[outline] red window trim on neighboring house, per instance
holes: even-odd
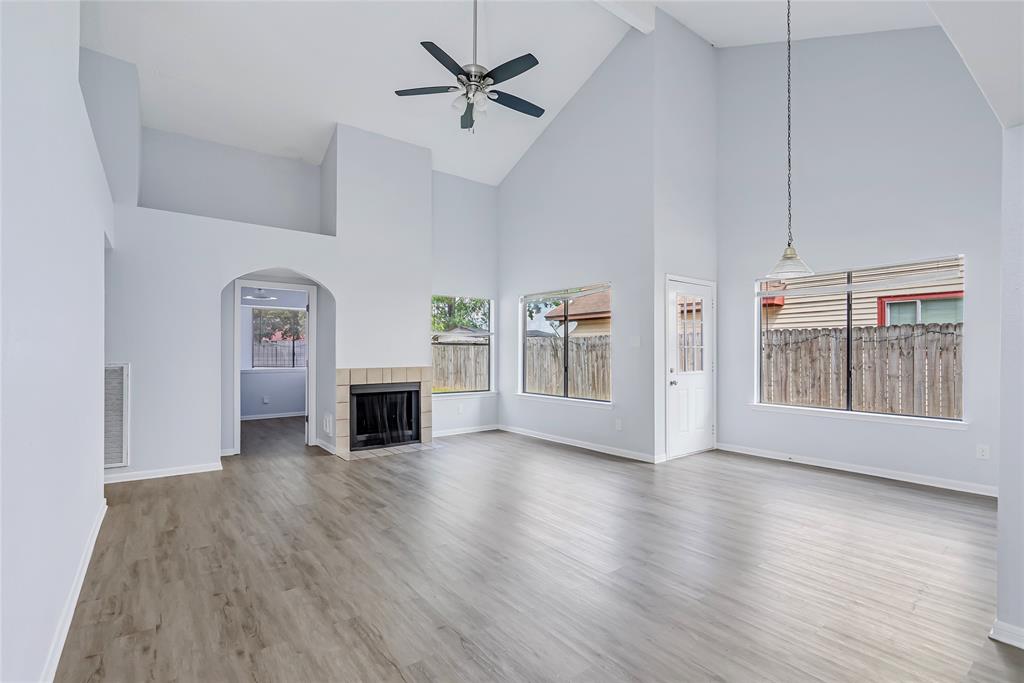
[[[962,289],[957,291],[953,291],[930,293],[898,295],[879,297],[877,300],[877,322],[878,326],[885,326],[887,323],[886,314],[887,304],[891,302],[914,300],[942,299],[963,298],[964,292]]]

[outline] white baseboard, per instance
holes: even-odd
[[[39,680],[44,681],[53,681],[71,624],[99,532],[107,509],[106,501],[104,498],[97,512],[82,555],[70,590],[66,598],[57,630],[52,641],[43,673]]]
[[[215,463],[209,463],[197,465],[118,473],[106,474],[104,480],[105,484],[149,479],[222,470],[222,466],[219,460]]]
[[[303,411],[293,412],[270,414],[263,414],[247,416],[241,416],[240,421],[246,421],[292,417],[305,416],[307,412]]]
[[[462,434],[473,433],[488,431],[492,431],[500,429],[499,425],[493,424],[491,425],[476,426],[470,427],[456,428],[444,430],[437,430],[433,431],[433,437],[435,438]]]
[[[819,459],[733,444],[719,443],[716,448],[725,451],[729,451],[759,457],[790,462],[911,483],[992,497],[997,497],[997,487],[986,485],[879,468]]]
[[[221,449],[221,457],[225,457],[230,456],[237,455],[240,453],[239,449],[232,447],[228,448]]]
[[[990,632],[990,638],[997,641],[1022,649],[1024,649],[1024,627],[1013,625],[996,619]]]
[[[318,439],[316,445],[331,454],[336,456],[336,450],[335,445],[328,442],[322,439]]]
[[[553,442],[582,448],[619,457],[650,463],[654,462],[653,455],[589,442],[588,442],[506,425],[499,425],[498,429],[509,432]]]

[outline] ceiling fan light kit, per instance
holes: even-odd
[[[406,96],[448,93],[457,95],[451,105],[462,112],[460,123],[462,129],[474,131],[477,115],[485,115],[490,101],[534,117],[541,117],[545,111],[541,107],[508,93],[491,89],[494,85],[504,82],[531,69],[539,63],[535,56],[528,53],[509,61],[489,70],[477,63],[477,0],[473,1],[473,63],[461,65],[434,43],[425,41],[420,44],[456,78],[457,86],[432,86],[394,91],[397,96]]]

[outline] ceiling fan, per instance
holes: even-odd
[[[398,90],[395,95],[404,96],[449,93],[459,93],[451,106],[462,111],[461,129],[474,129],[476,115],[485,113],[490,101],[536,118],[544,115],[544,109],[519,97],[491,88],[496,85],[528,71],[539,63],[533,54],[528,53],[509,61],[489,70],[477,63],[477,0],[473,1],[473,63],[462,66],[433,42],[425,41],[420,44],[457,79],[457,86],[435,86]]]

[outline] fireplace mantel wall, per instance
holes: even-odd
[[[428,366],[420,367],[358,368],[337,368],[336,373],[336,454],[343,459],[350,460],[350,385],[420,382],[420,420],[421,442],[425,444],[432,441],[432,368]]]

